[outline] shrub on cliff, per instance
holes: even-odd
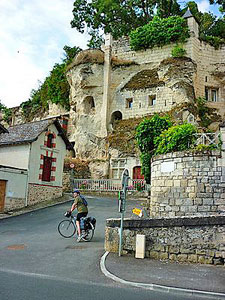
[[[196,136],[193,134],[197,132],[197,131],[196,127],[194,125],[190,124],[181,124],[183,125],[178,125],[170,127],[168,130],[163,131],[160,135],[160,136],[155,138],[154,142],[157,147],[155,153],[156,154],[164,154],[172,152],[181,151],[187,150],[188,149],[193,145],[196,140]]]
[[[139,50],[143,49],[152,48],[155,46],[163,46],[170,43],[177,42],[185,42],[189,35],[189,30],[187,25],[186,20],[181,17],[177,16],[170,16],[172,17],[162,19],[156,16],[155,16],[152,21],[147,24],[143,26],[138,28],[130,33],[130,45],[133,50]]]

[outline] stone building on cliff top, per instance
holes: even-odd
[[[134,178],[140,178],[140,163],[138,155],[133,145],[129,146],[129,138],[123,140],[115,139],[113,145],[109,145],[109,136],[113,129],[116,120],[127,120],[127,124],[133,120],[159,112],[168,112],[172,110],[178,110],[187,103],[192,103],[196,97],[206,97],[209,107],[216,108],[218,115],[218,121],[225,120],[225,46],[217,50],[215,48],[199,39],[198,24],[195,19],[189,12],[184,15],[187,20],[190,31],[190,37],[183,46],[186,51],[186,57],[177,59],[171,57],[171,51],[176,44],[168,45],[151,49],[136,51],[131,50],[128,37],[113,41],[110,35],[106,36],[106,41],[101,50],[84,50],[75,57],[67,72],[67,78],[70,85],[70,103],[71,107],[69,112],[61,111],[54,105],[50,107],[48,117],[58,115],[68,117],[68,134],[70,141],[75,143],[75,150],[77,158],[89,161],[90,174],[92,178],[119,178],[124,168],[128,168],[130,175]],[[184,108],[179,116],[183,121],[196,122],[196,117],[194,112]],[[214,129],[219,126],[218,122],[214,124]]]
[[[138,51],[132,51],[127,37],[113,42],[111,37],[107,35],[105,44],[101,50],[87,50],[80,52],[74,60],[67,73],[67,77],[71,88],[70,100],[71,106],[69,122],[69,132],[70,140],[75,142],[76,155],[80,158],[91,160],[90,169],[93,177],[105,177],[118,178],[125,167],[129,169],[131,176],[139,177],[140,162],[136,153],[127,153],[125,144],[124,150],[120,151],[120,147],[115,146],[107,148],[106,137],[112,130],[115,120],[137,118],[158,112],[169,112],[179,105],[192,102],[197,96],[206,97],[210,107],[217,108],[222,120],[225,116],[225,47],[218,50],[208,44],[199,40],[198,33],[198,24],[193,16],[186,14],[187,20],[191,35],[184,47],[187,53],[186,58],[180,59],[172,59],[171,54],[174,43],[163,47]],[[191,122],[195,122],[195,116],[185,109],[182,114],[182,118]]]

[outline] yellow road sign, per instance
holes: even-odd
[[[137,208],[134,208],[132,211],[132,212],[140,217],[142,216],[142,210]]]

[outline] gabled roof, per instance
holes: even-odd
[[[0,124],[0,134],[3,133],[7,133],[8,131],[4,126]]]
[[[47,120],[43,120],[30,123],[27,123],[14,126],[8,128],[8,133],[0,134],[0,146],[7,145],[13,145],[18,144],[31,143],[35,141],[41,133],[47,129],[50,125],[54,124],[56,127],[60,135],[64,141],[68,150],[73,150],[73,146],[72,145],[69,141],[62,128],[58,120],[54,119],[49,119]]]
[[[189,8],[188,8],[183,16],[183,18],[186,18],[193,17],[193,16]]]

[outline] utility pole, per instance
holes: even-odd
[[[120,231],[119,248],[119,256],[123,255],[122,254],[123,242],[123,225],[124,215],[126,203],[126,195],[129,177],[129,171],[126,169],[125,169],[122,175],[122,191],[119,192],[119,211],[121,214],[121,220]]]

